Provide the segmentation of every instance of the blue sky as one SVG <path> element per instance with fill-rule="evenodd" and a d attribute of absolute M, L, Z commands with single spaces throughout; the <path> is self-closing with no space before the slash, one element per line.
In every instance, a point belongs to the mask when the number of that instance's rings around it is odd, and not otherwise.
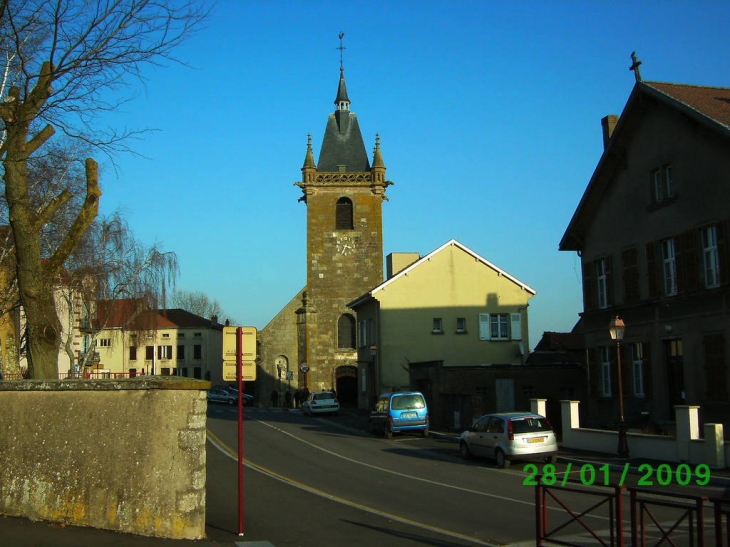
<path fill-rule="evenodd" d="M 637 51 L 644 80 L 728 87 L 730 2 L 724 1 L 432 1 L 219 0 L 205 27 L 176 52 L 190 67 L 174 65 L 144 70 L 145 82 L 128 88 L 137 97 L 103 122 L 119 127 L 155 129 L 130 145 L 142 156 L 124 155 L 102 167 L 102 214 L 122 209 L 138 239 L 176 253 L 181 267 L 178 288 L 208 293 L 240 324 L 262 328 L 306 284 L 306 208 L 294 183 L 300 180 L 308 133 L 312 134 L 316 159 L 335 96 L 339 74 L 338 32 L 345 32 L 344 64 L 348 90 L 369 154 L 378 132 L 390 186 L 383 208 L 384 252 L 430 252 L 453 237 L 537 291 L 529 307 L 530 349 L 545 331 L 570 331 L 581 309 L 580 260 L 575 253 L 558 252 L 558 244 L 602 153 L 601 117 L 620 113 L 635 82 L 629 54 Z"/>

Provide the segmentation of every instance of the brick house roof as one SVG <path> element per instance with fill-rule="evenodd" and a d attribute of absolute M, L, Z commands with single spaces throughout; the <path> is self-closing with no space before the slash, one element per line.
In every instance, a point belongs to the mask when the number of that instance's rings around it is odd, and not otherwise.
<path fill-rule="evenodd" d="M 730 88 L 712 87 L 658 82 L 642 82 L 647 86 L 652 88 L 713 121 L 730 129 Z"/>

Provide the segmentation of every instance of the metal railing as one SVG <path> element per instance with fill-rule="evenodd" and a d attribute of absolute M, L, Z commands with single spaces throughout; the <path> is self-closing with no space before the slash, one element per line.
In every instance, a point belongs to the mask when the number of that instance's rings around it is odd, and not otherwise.
<path fill-rule="evenodd" d="M 563 481 L 547 487 L 539 476 L 535 489 L 536 531 L 536 546 L 547 545 L 625 547 L 625 532 L 630 530 L 630 546 L 635 547 L 660 546 L 729 547 L 730 527 L 730 499 L 700 496 L 622 486 L 584 486 L 572 481 Z M 548 521 L 548 509 L 563 512 L 565 517 Z M 626 516 L 623 511 L 623 500 L 626 492 L 629 496 L 630 510 Z M 587 521 L 593 516 L 601 524 L 600 529 Z M 705 517 L 705 507 L 711 510 L 712 516 L 708 521 Z"/>

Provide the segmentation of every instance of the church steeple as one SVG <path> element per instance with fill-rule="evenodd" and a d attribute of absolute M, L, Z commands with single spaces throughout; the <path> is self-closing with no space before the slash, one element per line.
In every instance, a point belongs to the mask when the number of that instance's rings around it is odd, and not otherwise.
<path fill-rule="evenodd" d="M 336 110 L 340 111 L 343 110 L 349 111 L 350 107 L 350 101 L 347 92 L 344 75 L 344 68 L 340 66 L 340 77 L 338 87 L 337 95 L 335 99 Z"/>

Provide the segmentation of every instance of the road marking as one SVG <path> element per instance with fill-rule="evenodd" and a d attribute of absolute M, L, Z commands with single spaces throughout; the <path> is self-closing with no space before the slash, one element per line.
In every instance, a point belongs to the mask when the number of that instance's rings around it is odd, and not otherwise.
<path fill-rule="evenodd" d="M 426 530 L 486 547 L 504 547 L 504 543 L 491 543 L 459 533 L 432 526 L 401 517 L 330 494 L 277 473 L 257 464 L 244 459 L 244 465 L 274 479 L 320 497 L 394 521 Z M 207 433 L 208 439 L 214 447 L 230 458 L 238 461 L 237 452 L 227 445 L 208 428 Z"/>

